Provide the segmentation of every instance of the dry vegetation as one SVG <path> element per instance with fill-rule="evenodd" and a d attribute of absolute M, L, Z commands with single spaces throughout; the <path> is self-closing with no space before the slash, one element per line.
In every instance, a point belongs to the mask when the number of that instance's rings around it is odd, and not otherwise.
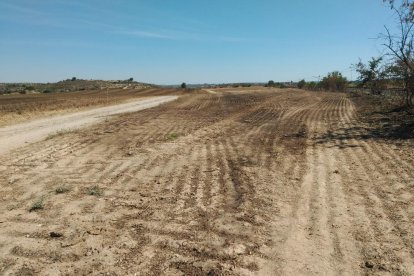
<path fill-rule="evenodd" d="M 397 95 L 393 97 L 388 96 L 386 97 L 378 95 L 370 95 L 358 93 L 352 93 L 350 97 L 358 109 L 361 121 L 365 123 L 367 132 L 374 137 L 392 139 L 397 140 L 414 138 L 414 107 L 405 106 L 401 96 Z"/>
<path fill-rule="evenodd" d="M 363 116 L 369 102 L 339 93 L 315 92 L 258 88 L 231 89 L 184 94 L 176 101 L 155 108 L 117 117 L 88 129 L 62 135 L 20 149 L 0 158 L 0 256 L 0 274 L 31 275 L 83 274 L 134 275 L 289 275 L 377 274 L 410 275 L 414 274 L 414 210 L 411 205 L 414 197 L 414 155 L 412 139 L 388 139 L 371 135 Z"/>

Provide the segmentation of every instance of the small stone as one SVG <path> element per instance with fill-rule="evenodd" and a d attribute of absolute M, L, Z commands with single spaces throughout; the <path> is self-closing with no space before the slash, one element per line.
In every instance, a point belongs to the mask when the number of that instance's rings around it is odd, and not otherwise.
<path fill-rule="evenodd" d="M 370 268 L 368 269 L 372 269 L 374 266 L 374 264 L 372 262 L 368 261 L 365 262 L 365 267 Z"/>
<path fill-rule="evenodd" d="M 50 232 L 49 235 L 50 237 L 55 238 L 59 238 L 63 236 L 63 234 L 56 232 Z"/>

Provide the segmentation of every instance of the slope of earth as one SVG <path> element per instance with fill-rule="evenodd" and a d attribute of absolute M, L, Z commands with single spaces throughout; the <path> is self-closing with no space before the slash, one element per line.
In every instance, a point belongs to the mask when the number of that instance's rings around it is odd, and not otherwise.
<path fill-rule="evenodd" d="M 141 98 L 156 96 L 179 95 L 183 93 L 181 90 L 166 89 L 146 88 L 139 89 L 131 88 L 129 89 L 118 89 L 98 90 L 58 93 L 30 94 L 24 95 L 18 94 L 4 95 L 0 95 L 0 126 L 11 125 L 20 122 L 24 122 L 41 117 L 65 113 L 75 112 L 101 106 L 107 106 L 135 100 Z"/>
<path fill-rule="evenodd" d="M 85 130 L 69 133 L 25 147 L 0 157 L 0 273 L 12 275 L 32 274 L 51 275 L 67 274 L 146 275 L 283 275 L 380 274 L 409 275 L 414 273 L 414 210 L 412 206 L 414 191 L 414 154 L 411 140 L 392 141 L 369 137 L 359 121 L 355 105 L 343 94 L 291 90 L 233 91 L 201 92 L 183 95 L 176 101 L 154 108 L 120 116 Z"/>

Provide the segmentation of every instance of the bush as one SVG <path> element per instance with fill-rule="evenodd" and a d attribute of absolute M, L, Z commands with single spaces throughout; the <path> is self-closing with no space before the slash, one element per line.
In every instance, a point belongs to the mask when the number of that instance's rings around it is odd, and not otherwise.
<path fill-rule="evenodd" d="M 381 94 L 381 92 L 387 88 L 388 78 L 392 68 L 388 67 L 384 64 L 382 64 L 383 58 L 382 57 L 378 58 L 372 58 L 366 65 L 361 61 L 354 66 L 359 75 L 358 78 L 360 88 L 361 87 L 366 87 L 370 89 L 373 94 Z"/>
<path fill-rule="evenodd" d="M 43 197 L 39 199 L 33 203 L 29 210 L 29 212 L 31 212 L 43 209 L 44 208 L 43 204 L 44 200 Z"/>
<path fill-rule="evenodd" d="M 102 189 L 98 186 L 92 186 L 94 187 L 90 187 L 88 190 L 88 194 L 94 196 L 100 197 L 103 193 Z"/>
<path fill-rule="evenodd" d="M 320 89 L 320 83 L 314 82 L 316 81 L 313 81 L 306 83 L 305 88 L 309 90 L 313 90 L 315 91 Z"/>
<path fill-rule="evenodd" d="M 325 77 L 323 78 L 320 84 L 323 89 L 329 91 L 335 92 L 336 91 L 343 91 L 346 89 L 347 85 L 347 78 L 343 77 L 341 73 L 337 71 L 335 71 L 330 73 Z"/>

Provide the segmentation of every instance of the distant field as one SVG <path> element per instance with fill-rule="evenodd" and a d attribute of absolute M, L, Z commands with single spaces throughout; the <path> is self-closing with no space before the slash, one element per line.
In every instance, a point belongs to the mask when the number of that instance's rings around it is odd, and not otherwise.
<path fill-rule="evenodd" d="M 142 97 L 146 97 L 176 94 L 180 94 L 180 90 L 164 89 L 146 88 L 144 89 L 109 89 L 108 92 L 105 90 L 97 90 L 73 92 L 45 94 L 33 94 L 23 95 L 19 94 L 7 95 L 0 95 L 0 126 L 4 126 L 45 116 L 64 113 L 92 107 L 111 105 L 124 102 Z"/>

